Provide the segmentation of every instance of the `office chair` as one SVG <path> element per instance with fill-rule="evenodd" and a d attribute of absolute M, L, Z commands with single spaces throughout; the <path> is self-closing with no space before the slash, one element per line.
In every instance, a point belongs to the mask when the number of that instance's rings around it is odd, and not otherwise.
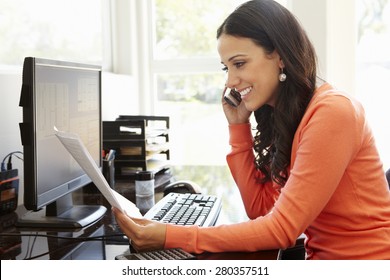
<path fill-rule="evenodd" d="M 277 260 L 305 260 L 306 256 L 306 253 L 304 245 L 305 235 L 303 234 L 298 237 L 298 238 L 295 245 L 291 247 L 284 249 L 280 249 L 278 253 Z"/>

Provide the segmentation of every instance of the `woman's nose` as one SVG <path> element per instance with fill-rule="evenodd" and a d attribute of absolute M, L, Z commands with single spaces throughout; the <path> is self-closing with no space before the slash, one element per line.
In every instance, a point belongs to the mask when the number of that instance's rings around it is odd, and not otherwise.
<path fill-rule="evenodd" d="M 235 88 L 239 83 L 239 79 L 234 73 L 230 72 L 228 72 L 227 75 L 226 82 L 225 86 L 229 88 Z"/>

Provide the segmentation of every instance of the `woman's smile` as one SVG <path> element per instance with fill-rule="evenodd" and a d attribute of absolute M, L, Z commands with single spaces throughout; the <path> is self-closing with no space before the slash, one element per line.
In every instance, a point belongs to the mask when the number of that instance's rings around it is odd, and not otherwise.
<path fill-rule="evenodd" d="M 243 98 L 247 95 L 252 91 L 252 87 L 248 87 L 248 88 L 241 90 L 237 91 L 240 93 L 241 97 L 242 98 Z"/>

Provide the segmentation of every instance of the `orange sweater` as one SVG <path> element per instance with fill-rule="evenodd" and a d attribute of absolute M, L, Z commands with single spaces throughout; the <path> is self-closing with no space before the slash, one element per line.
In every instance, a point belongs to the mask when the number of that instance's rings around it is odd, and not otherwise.
<path fill-rule="evenodd" d="M 185 226 L 167 225 L 165 248 L 180 247 L 190 252 L 253 251 L 268 249 L 286 248 L 294 244 L 297 237 L 303 232 L 307 235 L 305 243 L 308 259 L 390 259 L 390 194 L 371 130 L 367 124 L 362 106 L 352 98 L 333 89 L 329 84 L 325 84 L 316 91 L 297 130 L 293 141 L 289 179 L 281 191 L 270 184 L 259 185 L 255 179 L 254 155 L 252 150 L 253 140 L 249 124 L 229 125 L 231 150 L 227 157 L 229 167 L 239 189 L 248 215 L 252 220 L 236 224 L 204 228 L 193 226 Z"/>

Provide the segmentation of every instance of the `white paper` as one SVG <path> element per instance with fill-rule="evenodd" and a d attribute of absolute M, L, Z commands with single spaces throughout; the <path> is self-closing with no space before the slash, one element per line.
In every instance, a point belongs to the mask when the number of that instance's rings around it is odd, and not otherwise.
<path fill-rule="evenodd" d="M 117 208 L 131 217 L 137 218 L 141 218 L 143 217 L 136 205 L 118 193 L 110 187 L 105 178 L 101 172 L 90 154 L 82 142 L 77 134 L 67 133 L 68 132 L 58 131 L 54 126 L 55 134 L 60 141 L 82 168 L 100 191 L 112 206 Z"/>

